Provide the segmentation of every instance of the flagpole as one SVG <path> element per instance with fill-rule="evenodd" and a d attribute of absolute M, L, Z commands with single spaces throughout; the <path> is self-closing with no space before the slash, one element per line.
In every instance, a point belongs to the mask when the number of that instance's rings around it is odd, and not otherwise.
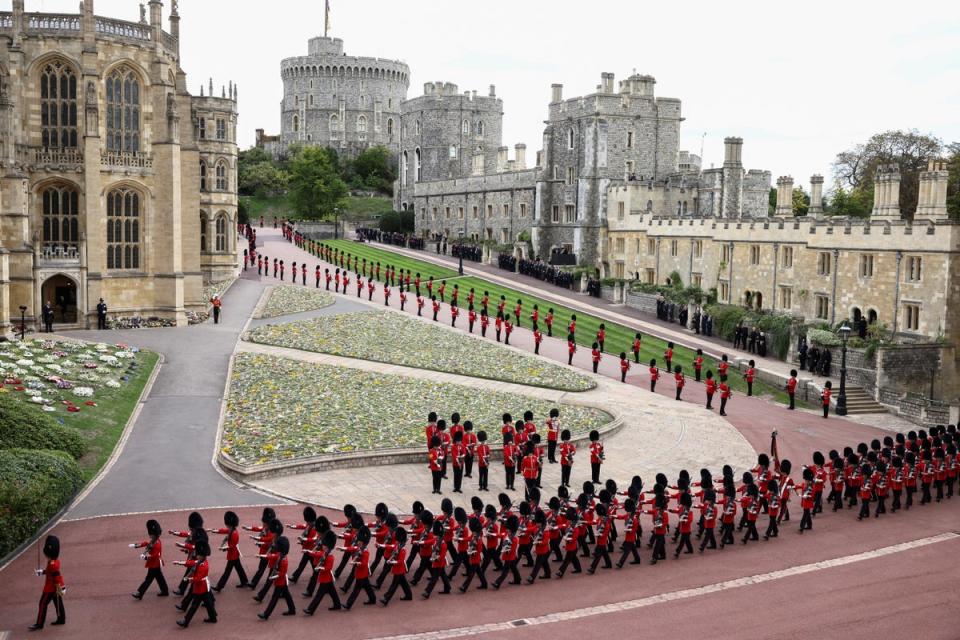
<path fill-rule="evenodd" d="M 325 0 L 325 25 L 324 38 L 328 37 L 329 25 L 329 17 L 330 9 L 329 0 Z"/>

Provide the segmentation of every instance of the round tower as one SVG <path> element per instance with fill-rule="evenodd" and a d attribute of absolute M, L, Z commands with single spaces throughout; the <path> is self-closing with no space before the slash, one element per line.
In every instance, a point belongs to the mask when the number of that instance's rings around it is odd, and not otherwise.
<path fill-rule="evenodd" d="M 345 55 L 343 42 L 340 38 L 318 37 L 308 40 L 308 55 L 284 59 L 280 64 L 284 93 L 281 108 L 281 144 L 284 148 L 294 144 L 329 146 L 342 156 L 353 157 L 372 146 L 386 146 L 395 158 L 399 148 L 400 105 L 405 98 L 409 82 L 409 67 L 401 61 Z"/>

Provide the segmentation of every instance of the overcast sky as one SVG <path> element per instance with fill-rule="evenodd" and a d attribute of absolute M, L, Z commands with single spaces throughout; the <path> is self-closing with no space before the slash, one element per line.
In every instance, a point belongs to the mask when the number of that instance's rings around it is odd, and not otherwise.
<path fill-rule="evenodd" d="M 657 78 L 656 94 L 683 100 L 682 147 L 699 154 L 703 138 L 705 167 L 722 164 L 722 137 L 733 135 L 744 137 L 744 165 L 794 177 L 804 187 L 813 172 L 829 176 L 831 160 L 838 151 L 886 129 L 911 128 L 934 133 L 948 142 L 960 140 L 960 2 L 725 2 L 640 2 L 633 0 L 485 0 L 467 3 L 460 0 L 332 0 L 332 35 L 344 39 L 347 54 L 401 59 L 411 67 L 410 98 L 421 94 L 424 81 L 444 80 L 484 94 L 492 83 L 504 102 L 504 145 L 526 142 L 530 159 L 539 147 L 552 82 L 564 84 L 564 98 L 593 92 L 603 71 L 615 72 L 617 82 L 635 70 Z M 282 87 L 279 72 L 281 58 L 306 54 L 308 38 L 323 33 L 323 0 L 180 0 L 183 63 L 193 93 L 212 75 L 217 86 L 231 79 L 239 84 L 240 146 L 251 146 L 258 126 L 277 134 Z M 96 14 L 137 21 L 137 0 L 96 0 Z M 76 12 L 79 0 L 26 0 L 27 10 Z M 0 9 L 10 10 L 11 0 L 0 0 Z M 165 20 L 171 4 L 165 1 Z"/>

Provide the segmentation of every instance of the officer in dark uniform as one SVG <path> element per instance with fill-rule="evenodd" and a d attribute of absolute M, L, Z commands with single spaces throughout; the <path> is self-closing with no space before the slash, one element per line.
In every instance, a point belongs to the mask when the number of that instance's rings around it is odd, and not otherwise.
<path fill-rule="evenodd" d="M 96 308 L 97 312 L 98 326 L 98 330 L 107 330 L 107 306 L 103 298 L 100 298 L 98 304 Z"/>

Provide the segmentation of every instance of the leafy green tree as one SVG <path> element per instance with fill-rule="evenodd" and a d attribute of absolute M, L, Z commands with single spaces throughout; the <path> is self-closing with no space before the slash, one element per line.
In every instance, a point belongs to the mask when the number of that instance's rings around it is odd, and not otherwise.
<path fill-rule="evenodd" d="M 857 188 L 847 191 L 839 182 L 835 187 L 831 196 L 826 210 L 829 215 L 865 218 L 870 216 L 873 206 L 873 191 Z"/>
<path fill-rule="evenodd" d="M 898 130 L 875 134 L 866 142 L 838 154 L 833 164 L 835 179 L 846 189 L 872 191 L 875 174 L 880 166 L 894 164 L 898 166 L 901 174 L 900 207 L 906 218 L 911 218 L 916 210 L 919 188 L 919 173 L 926 169 L 928 160 L 940 156 L 943 150 L 943 142 L 931 134 L 922 134 L 915 130 L 904 131 Z"/>
<path fill-rule="evenodd" d="M 271 161 L 266 161 L 253 164 L 241 164 L 238 169 L 239 185 L 239 192 L 243 195 L 251 195 L 264 196 L 273 195 L 283 192 L 288 186 L 289 176 L 286 172 L 280 169 Z"/>
<path fill-rule="evenodd" d="M 949 214 L 955 218 L 960 217 L 960 142 L 956 142 L 948 145 L 948 168 L 949 172 L 947 205 Z"/>
<path fill-rule="evenodd" d="M 794 216 L 806 216 L 809 210 L 811 200 L 809 195 L 800 187 L 796 187 L 793 191 L 792 198 L 792 207 Z"/>
<path fill-rule="evenodd" d="M 361 152 L 351 164 L 352 173 L 359 186 L 374 190 L 386 194 L 391 194 L 393 182 L 396 178 L 396 173 L 387 148 L 382 146 L 376 146 Z"/>
<path fill-rule="evenodd" d="M 777 203 L 777 190 L 775 187 L 771 187 L 769 194 L 769 200 L 768 211 L 771 216 L 775 215 Z"/>
<path fill-rule="evenodd" d="M 305 147 L 294 156 L 290 163 L 290 191 L 292 204 L 298 214 L 309 219 L 332 217 L 334 210 L 347 195 L 348 191 L 327 149 L 316 147 Z"/>

